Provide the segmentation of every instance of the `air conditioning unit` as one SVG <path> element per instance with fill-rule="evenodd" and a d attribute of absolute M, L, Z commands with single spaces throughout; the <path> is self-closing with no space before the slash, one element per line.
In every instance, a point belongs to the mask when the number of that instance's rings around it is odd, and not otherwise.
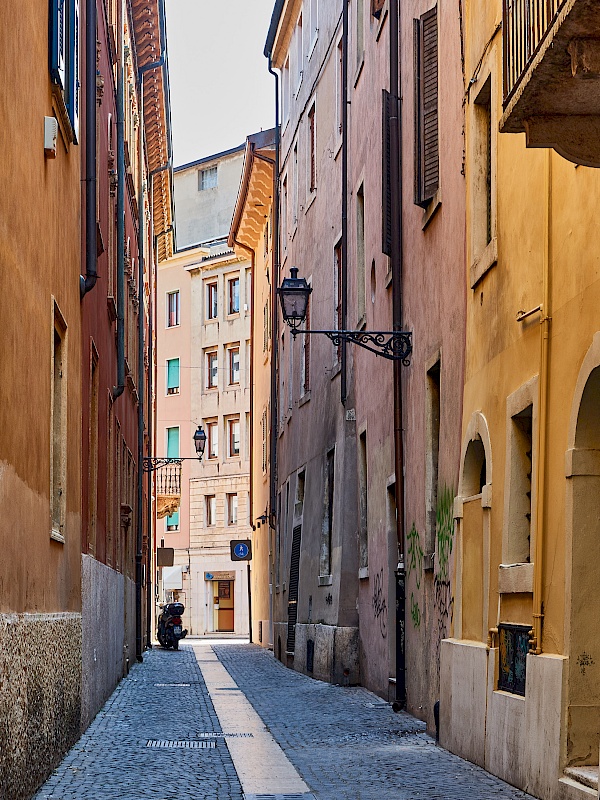
<path fill-rule="evenodd" d="M 55 117 L 44 117 L 44 153 L 47 158 L 56 158 L 56 154 L 58 131 L 58 122 Z"/>

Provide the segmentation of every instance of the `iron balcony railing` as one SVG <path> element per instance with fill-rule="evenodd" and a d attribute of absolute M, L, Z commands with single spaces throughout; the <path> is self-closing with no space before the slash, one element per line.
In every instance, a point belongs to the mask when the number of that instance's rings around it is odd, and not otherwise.
<path fill-rule="evenodd" d="M 504 81 L 504 104 L 508 102 L 526 70 L 543 43 L 559 13 L 568 0 L 503 0 Z"/>

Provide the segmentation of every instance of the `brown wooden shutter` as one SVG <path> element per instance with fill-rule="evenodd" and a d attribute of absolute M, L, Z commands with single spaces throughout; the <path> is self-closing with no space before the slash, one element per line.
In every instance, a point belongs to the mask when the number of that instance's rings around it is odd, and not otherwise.
<path fill-rule="evenodd" d="M 415 203 L 424 207 L 428 205 L 439 187 L 439 149 L 438 126 L 438 44 L 437 5 L 415 22 L 415 185 Z"/>
<path fill-rule="evenodd" d="M 307 394 L 310 389 L 310 336 L 304 336 L 304 378 L 303 393 Z M 310 330 L 310 301 L 307 306 L 305 324 L 305 329 Z"/>
<path fill-rule="evenodd" d="M 315 106 L 313 106 L 309 113 L 309 130 L 310 152 L 310 192 L 314 191 L 316 187 L 316 170 L 315 151 L 316 147 L 315 134 Z"/>
<path fill-rule="evenodd" d="M 399 107 L 398 100 L 391 95 L 385 88 L 382 92 L 382 252 L 391 257 L 391 239 L 392 227 L 391 204 L 391 150 L 390 117 L 399 113 Z"/>

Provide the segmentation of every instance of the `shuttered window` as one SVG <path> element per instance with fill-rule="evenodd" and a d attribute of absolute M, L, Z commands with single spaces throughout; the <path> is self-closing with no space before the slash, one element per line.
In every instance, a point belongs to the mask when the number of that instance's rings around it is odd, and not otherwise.
<path fill-rule="evenodd" d="M 178 394 L 180 387 L 180 363 L 179 358 L 167 360 L 167 394 Z"/>
<path fill-rule="evenodd" d="M 179 458 L 180 452 L 180 431 L 179 427 L 167 428 L 167 458 Z M 179 509 L 173 513 L 175 514 L 166 517 L 166 527 L 167 531 L 175 531 L 179 530 Z"/>
<path fill-rule="evenodd" d="M 60 88 L 66 109 L 71 125 L 73 142 L 78 143 L 79 127 L 79 39 L 80 33 L 79 10 L 79 0 L 50 0 L 50 45 L 49 62 L 50 72 L 53 82 Z"/>
<path fill-rule="evenodd" d="M 309 128 L 309 189 L 312 193 L 316 188 L 316 139 L 315 116 L 315 104 L 313 104 L 308 114 Z"/>
<path fill-rule="evenodd" d="M 391 185 L 392 180 L 391 171 L 391 121 L 392 117 L 398 118 L 399 110 L 398 99 L 384 89 L 382 93 L 382 252 L 391 257 L 392 222 L 391 199 Z"/>
<path fill-rule="evenodd" d="M 438 95 L 438 42 L 437 5 L 415 22 L 415 200 L 415 204 L 426 207 L 433 197 L 439 187 Z"/>

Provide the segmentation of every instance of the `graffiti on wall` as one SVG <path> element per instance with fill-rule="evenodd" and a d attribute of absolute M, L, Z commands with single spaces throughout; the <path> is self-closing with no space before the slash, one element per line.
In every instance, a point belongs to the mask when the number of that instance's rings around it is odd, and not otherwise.
<path fill-rule="evenodd" d="M 424 552 L 422 547 L 420 534 L 413 522 L 410 532 L 407 535 L 407 565 L 406 567 L 408 579 L 414 572 L 417 590 L 420 590 L 423 572 L 423 568 Z M 413 627 L 420 628 L 421 618 L 421 612 L 418 600 L 414 598 L 414 593 L 411 592 L 411 604 L 410 611 Z"/>
<path fill-rule="evenodd" d="M 438 627 L 437 646 L 439 663 L 439 649 L 441 640 L 447 637 L 453 617 L 454 599 L 452 591 L 450 571 L 450 559 L 452 554 L 454 541 L 454 491 L 446 486 L 438 495 L 438 500 L 436 512 L 436 555 L 434 577 L 434 596 Z"/>
<path fill-rule="evenodd" d="M 380 632 L 383 638 L 387 637 L 388 612 L 384 589 L 384 572 L 383 568 L 375 576 L 373 587 L 372 604 L 375 620 L 379 623 Z"/>

